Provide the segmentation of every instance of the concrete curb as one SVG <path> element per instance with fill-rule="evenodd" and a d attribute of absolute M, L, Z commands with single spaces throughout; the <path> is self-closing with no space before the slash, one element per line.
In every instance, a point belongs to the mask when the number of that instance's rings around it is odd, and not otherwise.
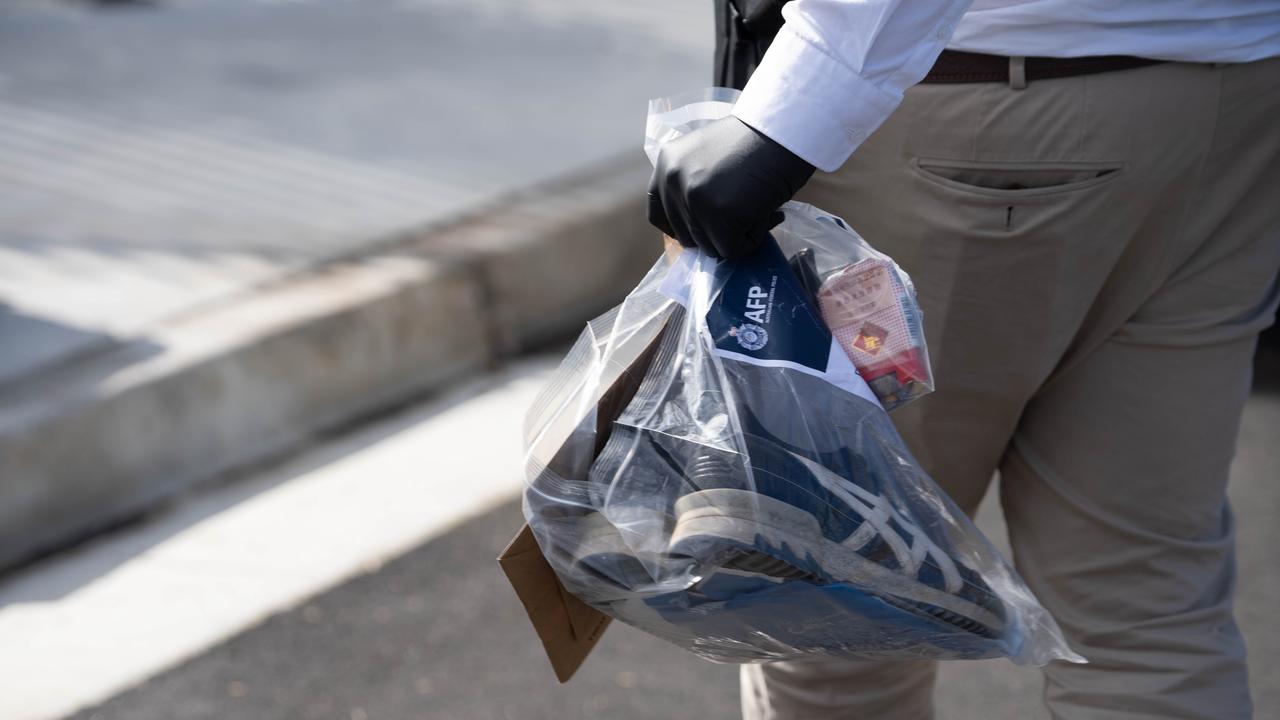
<path fill-rule="evenodd" d="M 140 338 L 0 392 L 0 569 L 135 516 L 158 502 L 206 480 L 282 452 L 327 429 L 449 383 L 515 353 L 571 333 L 589 318 L 618 301 L 646 271 L 661 250 L 656 233 L 644 223 L 643 189 L 648 170 L 641 159 L 628 157 L 509 197 L 467 217 L 393 238 L 364 253 L 296 274 L 224 304 L 162 323 Z"/>

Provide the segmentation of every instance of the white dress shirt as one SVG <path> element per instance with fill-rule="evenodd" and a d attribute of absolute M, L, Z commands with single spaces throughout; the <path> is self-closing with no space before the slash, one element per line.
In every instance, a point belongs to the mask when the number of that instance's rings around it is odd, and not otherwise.
<path fill-rule="evenodd" d="M 1121 55 L 1194 62 L 1244 62 L 1280 55 L 1280 0 L 795 0 L 784 7 L 785 24 L 735 106 L 733 114 L 825 172 L 835 170 L 898 106 L 906 89 L 922 80 L 943 48 L 998 55 L 1066 57 Z"/>

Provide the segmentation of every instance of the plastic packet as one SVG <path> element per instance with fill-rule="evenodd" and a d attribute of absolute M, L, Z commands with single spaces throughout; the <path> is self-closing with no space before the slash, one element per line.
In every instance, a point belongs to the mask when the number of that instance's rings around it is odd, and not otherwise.
<path fill-rule="evenodd" d="M 887 411 L 933 391 L 934 387 L 920 311 L 910 279 L 890 258 L 871 256 L 858 261 L 833 273 L 822 282 L 817 295 L 818 306 L 827 325 Z"/>
<path fill-rule="evenodd" d="M 847 327 L 871 338 L 871 324 L 889 331 L 874 357 L 908 357 L 917 345 L 889 345 L 889 336 L 911 337 L 911 328 L 886 327 L 893 304 L 857 289 L 903 277 L 904 287 L 871 287 L 886 298 L 913 297 L 908 280 L 838 219 L 806 204 L 788 203 L 784 221 L 760 251 L 742 261 L 718 262 L 693 250 L 662 257 L 621 305 L 589 324 L 527 416 L 525 515 L 546 558 L 569 591 L 605 613 L 715 661 L 753 662 L 816 657 L 874 659 L 1007 657 L 1024 664 L 1081 659 L 1068 649 L 1056 624 L 990 543 L 919 467 L 846 348 Z M 659 100 L 651 108 L 647 148 L 729 110 L 720 96 L 702 95 L 692 107 Z"/>

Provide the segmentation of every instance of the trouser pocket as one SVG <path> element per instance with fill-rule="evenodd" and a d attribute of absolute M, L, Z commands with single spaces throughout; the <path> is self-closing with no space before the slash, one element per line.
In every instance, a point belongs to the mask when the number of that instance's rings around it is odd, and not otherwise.
<path fill-rule="evenodd" d="M 1084 163 L 1038 162 L 1017 163 L 965 161 L 925 158 L 914 158 L 911 167 L 925 179 L 961 191 L 974 192 L 992 197 L 1015 199 L 1030 196 L 1073 191 L 1093 187 L 1116 179 L 1125 169 L 1124 162 Z"/>

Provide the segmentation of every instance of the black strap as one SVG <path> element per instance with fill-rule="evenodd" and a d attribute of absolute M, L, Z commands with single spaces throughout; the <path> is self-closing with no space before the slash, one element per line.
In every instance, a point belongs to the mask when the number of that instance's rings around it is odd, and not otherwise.
<path fill-rule="evenodd" d="M 715 4 L 716 39 L 714 84 L 724 87 L 744 88 L 747 80 L 759 64 L 772 41 L 784 23 L 781 11 L 787 0 L 717 0 Z"/>

